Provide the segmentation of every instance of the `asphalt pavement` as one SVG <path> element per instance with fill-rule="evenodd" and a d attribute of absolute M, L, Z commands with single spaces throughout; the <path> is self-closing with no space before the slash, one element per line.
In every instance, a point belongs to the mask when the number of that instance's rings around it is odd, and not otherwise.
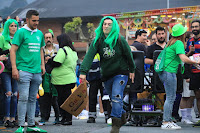
<path fill-rule="evenodd" d="M 43 126 L 38 126 L 41 128 L 48 131 L 48 133 L 109 133 L 111 129 L 111 126 L 108 126 L 105 122 L 105 121 L 104 117 L 97 117 L 96 122 L 97 123 L 87 123 L 87 121 L 85 118 L 84 120 L 78 119 L 73 119 L 73 124 L 72 126 L 54 125 L 51 123 L 53 122 L 55 118 L 52 116 L 51 115 L 49 122 L 45 123 L 47 124 Z M 166 130 L 161 130 L 160 127 L 142 127 L 128 126 L 124 126 L 120 129 L 120 133 L 200 133 L 200 128 L 196 127 L 195 128 L 190 125 L 185 125 L 179 122 L 178 125 L 179 125 L 183 128 L 180 130 L 170 130 L 172 131 Z M 14 131 L 18 128 L 13 128 L 1 129 L 0 127 L 0 133 L 14 133 Z M 37 121 L 41 118 L 37 117 L 36 119 Z"/>

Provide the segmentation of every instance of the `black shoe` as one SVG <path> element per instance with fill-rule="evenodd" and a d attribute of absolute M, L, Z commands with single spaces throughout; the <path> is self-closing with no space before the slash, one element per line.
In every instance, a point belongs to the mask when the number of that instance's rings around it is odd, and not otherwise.
<path fill-rule="evenodd" d="M 89 120 L 88 118 L 87 123 L 95 123 L 95 118 L 91 117 L 89 117 Z"/>
<path fill-rule="evenodd" d="M 63 125 L 72 125 L 72 121 L 68 121 L 66 120 L 60 123 Z"/>
<path fill-rule="evenodd" d="M 12 122 L 13 126 L 14 127 L 18 127 L 18 123 L 15 121 Z"/>
<path fill-rule="evenodd" d="M 14 127 L 12 121 L 11 123 L 8 119 L 4 124 L 5 127 L 12 127 L 13 128 Z"/>

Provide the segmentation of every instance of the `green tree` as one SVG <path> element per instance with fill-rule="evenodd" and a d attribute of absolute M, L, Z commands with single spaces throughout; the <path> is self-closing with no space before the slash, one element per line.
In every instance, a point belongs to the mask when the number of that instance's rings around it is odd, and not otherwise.
<path fill-rule="evenodd" d="M 82 19 L 79 17 L 74 17 L 72 20 L 72 22 L 69 22 L 65 23 L 64 28 L 65 28 L 65 32 L 68 33 L 68 32 L 72 32 L 76 34 L 78 34 L 79 38 L 82 40 L 86 40 L 90 41 L 94 36 L 94 27 L 93 23 L 88 23 L 87 25 L 89 36 L 90 34 L 89 38 L 86 38 L 83 33 L 81 28 L 82 24 Z"/>

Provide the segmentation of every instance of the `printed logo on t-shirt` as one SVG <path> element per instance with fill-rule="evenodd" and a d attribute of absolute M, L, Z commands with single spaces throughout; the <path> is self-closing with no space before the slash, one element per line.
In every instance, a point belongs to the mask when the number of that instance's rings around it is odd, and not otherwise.
<path fill-rule="evenodd" d="M 40 41 L 40 37 L 38 36 L 36 36 L 37 40 Z"/>
<path fill-rule="evenodd" d="M 114 49 L 112 50 L 108 47 L 104 48 L 103 49 L 104 52 L 103 57 L 106 58 L 110 58 L 114 56 L 115 54 L 115 50 Z"/>
<path fill-rule="evenodd" d="M 29 52 L 39 52 L 40 50 L 40 43 L 28 43 L 29 47 L 27 48 L 29 48 Z"/>

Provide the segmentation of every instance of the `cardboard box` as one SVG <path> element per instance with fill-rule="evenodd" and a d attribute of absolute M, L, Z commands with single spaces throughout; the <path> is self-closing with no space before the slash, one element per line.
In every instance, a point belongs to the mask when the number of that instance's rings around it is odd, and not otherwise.
<path fill-rule="evenodd" d="M 62 109 L 66 111 L 75 116 L 77 116 L 81 113 L 83 109 L 85 109 L 87 102 L 87 87 L 86 83 L 81 83 L 77 88 L 66 100 L 61 106 Z"/>

